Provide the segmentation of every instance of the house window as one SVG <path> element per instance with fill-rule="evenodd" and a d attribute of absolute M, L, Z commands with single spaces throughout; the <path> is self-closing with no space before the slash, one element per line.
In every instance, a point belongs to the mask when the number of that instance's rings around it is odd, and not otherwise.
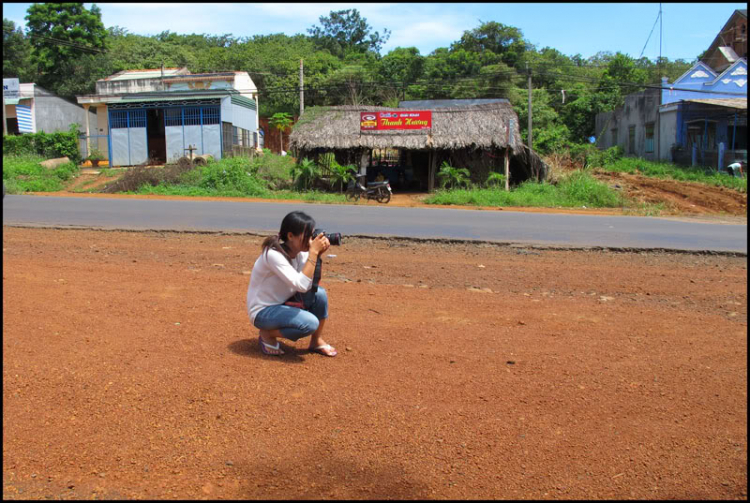
<path fill-rule="evenodd" d="M 618 129 L 614 127 L 611 131 L 611 145 L 615 147 L 618 143 Z"/>
<path fill-rule="evenodd" d="M 654 122 L 646 124 L 645 129 L 645 153 L 654 153 Z"/>
<path fill-rule="evenodd" d="M 184 125 L 186 126 L 201 125 L 201 115 L 200 108 L 184 108 Z"/>
<path fill-rule="evenodd" d="M 203 125 L 215 125 L 219 124 L 219 107 L 207 107 L 203 109 L 203 118 L 202 116 Z"/>
<path fill-rule="evenodd" d="M 112 111 L 110 115 L 110 127 L 113 129 L 128 128 L 128 115 L 127 111 Z"/>
<path fill-rule="evenodd" d="M 636 153 L 635 144 L 635 138 L 636 140 L 635 131 L 635 126 L 630 126 L 628 131 L 629 135 L 628 152 L 630 154 L 634 154 Z"/>
<path fill-rule="evenodd" d="M 178 108 L 169 108 L 165 110 L 165 126 L 182 126 L 182 109 Z"/>

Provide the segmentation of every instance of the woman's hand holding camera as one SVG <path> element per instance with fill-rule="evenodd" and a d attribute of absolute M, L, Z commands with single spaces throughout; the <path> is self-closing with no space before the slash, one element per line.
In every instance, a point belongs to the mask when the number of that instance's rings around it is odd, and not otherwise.
<path fill-rule="evenodd" d="M 328 250 L 330 246 L 330 242 L 328 238 L 322 233 L 314 238 L 310 239 L 309 251 L 311 255 L 315 255 L 316 257 Z"/>

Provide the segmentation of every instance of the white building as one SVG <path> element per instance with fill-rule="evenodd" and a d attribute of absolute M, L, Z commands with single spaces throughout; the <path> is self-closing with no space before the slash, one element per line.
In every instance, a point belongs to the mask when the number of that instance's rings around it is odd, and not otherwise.
<path fill-rule="evenodd" d="M 237 149 L 251 149 L 255 147 L 258 128 L 258 99 L 256 86 L 246 72 L 226 72 L 203 74 L 192 74 L 185 68 L 156 69 L 123 71 L 96 82 L 96 94 L 77 97 L 78 102 L 85 108 L 95 107 L 97 111 L 96 124 L 85 124 L 89 144 L 108 155 L 110 166 L 132 166 L 148 162 L 161 163 L 172 162 L 188 153 L 191 147 L 194 155 L 209 154 L 217 159 Z"/>

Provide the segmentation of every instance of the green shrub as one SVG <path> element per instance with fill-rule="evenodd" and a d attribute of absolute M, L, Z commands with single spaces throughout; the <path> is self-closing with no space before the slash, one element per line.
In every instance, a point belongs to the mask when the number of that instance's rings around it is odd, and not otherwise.
<path fill-rule="evenodd" d="M 67 156 L 73 163 L 80 163 L 82 159 L 80 153 L 78 146 L 78 124 L 72 124 L 69 131 L 65 132 L 57 132 L 49 134 L 44 132 L 21 134 L 23 135 L 9 135 L 4 137 L 3 142 L 3 154 L 19 156 L 28 155 L 38 155 L 42 156 L 46 159 L 63 157 Z"/>
<path fill-rule="evenodd" d="M 312 185 L 320 176 L 320 169 L 313 161 L 305 157 L 301 162 L 292 168 L 291 173 L 292 177 L 297 184 L 298 188 L 305 189 L 305 190 L 309 189 Z"/>
<path fill-rule="evenodd" d="M 581 171 L 574 171 L 574 172 L 560 180 L 557 187 L 561 194 L 575 206 L 602 207 L 615 207 L 622 206 L 623 202 L 621 196 L 617 193 L 613 191 L 605 184 L 595 179 L 592 175 L 587 172 Z"/>
<path fill-rule="evenodd" d="M 505 185 L 505 175 L 500 173 L 494 172 L 490 172 L 485 182 L 485 187 L 499 187 Z"/>
<path fill-rule="evenodd" d="M 353 165 L 348 165 L 344 166 L 339 164 L 334 160 L 333 163 L 330 167 L 331 181 L 334 186 L 338 184 L 339 186 L 339 191 L 343 192 L 344 185 L 351 181 L 355 179 L 353 172 L 356 173 L 356 167 Z"/>
<path fill-rule="evenodd" d="M 208 163 L 206 166 L 200 167 L 201 179 L 199 183 L 200 188 L 215 189 L 222 192 L 248 196 L 262 196 L 268 193 L 265 184 L 252 173 L 251 159 L 246 157 L 236 157 Z"/>
<path fill-rule="evenodd" d="M 562 179 L 556 186 L 545 182 L 526 181 L 515 187 L 510 192 L 498 188 L 441 190 L 425 199 L 426 204 L 435 204 L 493 206 L 548 207 L 620 207 L 623 203 L 620 196 L 603 183 L 599 182 L 587 172 L 578 171 Z"/>
<path fill-rule="evenodd" d="M 96 161 L 100 161 L 107 160 L 107 156 L 97 148 L 93 146 L 90 153 L 87 158 L 89 160 Z"/>
<path fill-rule="evenodd" d="M 462 186 L 468 186 L 470 174 L 468 168 L 456 168 L 444 161 L 442 164 L 440 169 L 437 174 L 437 177 L 440 182 L 442 188 L 448 186 L 451 188 Z"/>
<path fill-rule="evenodd" d="M 253 171 L 259 177 L 266 181 L 270 189 L 278 190 L 290 188 L 292 181 L 292 171 L 296 163 L 291 156 L 282 156 L 272 153 L 269 149 L 264 149 L 264 153 L 254 158 L 252 163 Z"/>

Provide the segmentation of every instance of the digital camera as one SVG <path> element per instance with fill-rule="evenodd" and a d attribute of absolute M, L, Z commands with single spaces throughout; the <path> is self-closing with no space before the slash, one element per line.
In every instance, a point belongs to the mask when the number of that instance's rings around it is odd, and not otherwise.
<path fill-rule="evenodd" d="M 319 234 L 323 234 L 328 238 L 331 245 L 337 246 L 341 245 L 342 234 L 338 233 L 328 233 L 321 229 L 314 229 L 312 235 L 312 239 L 316 238 Z"/>

